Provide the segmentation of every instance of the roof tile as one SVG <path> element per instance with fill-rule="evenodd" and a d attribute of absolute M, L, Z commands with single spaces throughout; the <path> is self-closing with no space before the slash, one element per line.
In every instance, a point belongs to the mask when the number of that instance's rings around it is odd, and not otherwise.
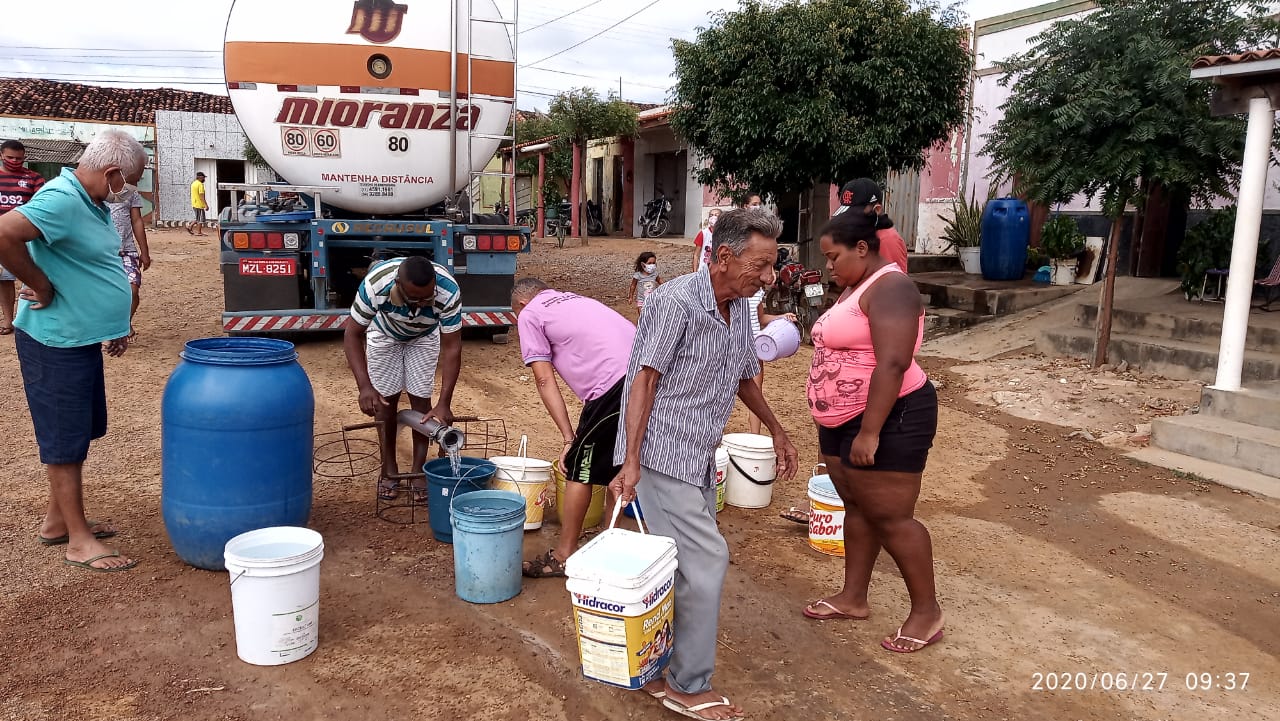
<path fill-rule="evenodd" d="M 230 99 L 225 96 L 167 88 L 145 89 L 107 87 L 32 78 L 0 78 L 0 115 L 32 116 L 74 120 L 154 124 L 155 110 L 227 114 L 233 113 Z"/>

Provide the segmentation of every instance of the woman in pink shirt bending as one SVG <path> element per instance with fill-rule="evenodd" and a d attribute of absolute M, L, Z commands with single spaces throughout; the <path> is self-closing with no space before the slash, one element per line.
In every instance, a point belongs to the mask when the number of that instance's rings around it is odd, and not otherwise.
<path fill-rule="evenodd" d="M 845 578 L 841 592 L 805 607 L 803 615 L 815 619 L 865 619 L 869 616 L 868 589 L 873 567 L 881 547 L 888 551 L 900 569 L 911 600 L 911 612 L 895 634 L 881 641 L 884 649 L 904 653 L 915 652 L 943 638 L 943 616 L 935 594 L 931 540 L 928 531 L 913 515 L 927 458 L 936 431 L 938 410 L 937 393 L 914 358 L 922 342 L 924 319 L 919 292 L 898 266 L 880 255 L 875 217 L 853 212 L 833 219 L 819 237 L 829 274 L 844 291 L 837 303 L 814 324 L 812 335 L 815 349 L 807 389 L 808 402 L 818 427 L 820 449 L 836 489 L 844 503 Z"/>

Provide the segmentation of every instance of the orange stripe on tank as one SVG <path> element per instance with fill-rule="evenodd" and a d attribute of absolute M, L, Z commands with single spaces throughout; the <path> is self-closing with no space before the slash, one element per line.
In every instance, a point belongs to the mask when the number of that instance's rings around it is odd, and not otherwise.
<path fill-rule="evenodd" d="M 281 85 L 362 86 L 366 87 L 411 88 L 449 92 L 449 51 L 357 45 L 231 41 L 224 45 L 225 74 L 228 82 L 252 82 Z M 459 94 L 475 93 L 509 98 L 514 96 L 514 62 L 476 59 L 472 64 L 474 89 L 467 82 L 467 54 L 458 53 L 457 81 Z M 385 55 L 392 63 L 392 73 L 380 81 L 368 72 L 368 59 L 375 54 Z"/>

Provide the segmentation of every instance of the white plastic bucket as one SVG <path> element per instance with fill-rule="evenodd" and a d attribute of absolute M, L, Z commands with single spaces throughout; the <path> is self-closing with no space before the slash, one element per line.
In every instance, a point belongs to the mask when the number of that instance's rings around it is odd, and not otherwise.
<path fill-rule="evenodd" d="M 773 485 L 776 478 L 776 456 L 771 437 L 753 434 L 738 433 L 725 435 L 722 443 L 729 456 L 729 465 L 726 471 L 726 487 L 725 500 L 728 505 L 744 508 L 763 508 L 771 504 Z"/>
<path fill-rule="evenodd" d="M 526 500 L 526 518 L 523 530 L 536 530 L 542 527 L 545 508 L 554 504 L 554 488 L 551 484 L 552 474 L 552 462 L 527 457 L 525 450 L 527 446 L 527 436 L 522 436 L 519 456 L 497 456 L 489 459 L 496 467 L 496 472 L 490 485 L 490 489 L 511 491 L 521 494 Z"/>
<path fill-rule="evenodd" d="M 728 451 L 722 447 L 718 447 L 715 454 L 715 467 L 716 509 L 717 513 L 724 510 L 725 505 L 726 483 L 726 474 L 730 461 Z"/>
<path fill-rule="evenodd" d="M 796 324 L 784 318 L 780 318 L 771 322 L 755 337 L 754 342 L 758 359 L 768 362 L 792 356 L 798 351 L 801 341 L 800 331 Z"/>
<path fill-rule="evenodd" d="M 313 530 L 297 527 L 270 527 L 240 534 L 227 542 L 224 548 L 224 562 L 229 573 L 237 653 L 240 659 L 251 664 L 265 666 L 286 664 L 308 656 L 317 648 L 319 635 L 319 594 L 320 566 L 324 549 L 322 536 Z"/>
<path fill-rule="evenodd" d="M 627 689 L 636 689 L 661 676 L 668 663 L 673 646 L 674 578 L 677 565 L 675 542 L 670 538 L 614 528 L 620 507 L 615 507 L 610 527 L 570 556 L 565 565 L 566 589 L 570 592 L 583 676 Z"/>
<path fill-rule="evenodd" d="M 816 475 L 817 468 L 826 464 L 818 464 L 814 469 L 808 484 L 808 496 L 810 500 L 809 545 L 815 550 L 828 555 L 844 556 L 844 538 L 843 531 L 845 515 L 845 506 L 828 474 Z"/>

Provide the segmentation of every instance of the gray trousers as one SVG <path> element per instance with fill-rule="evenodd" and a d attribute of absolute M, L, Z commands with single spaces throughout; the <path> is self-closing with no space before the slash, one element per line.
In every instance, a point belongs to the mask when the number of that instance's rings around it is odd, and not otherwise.
<path fill-rule="evenodd" d="M 643 466 L 637 490 L 646 527 L 652 533 L 673 538 L 676 542 L 678 567 L 675 578 L 674 645 L 667 678 L 668 684 L 680 693 L 695 694 L 709 690 L 715 665 L 722 589 L 729 562 L 727 543 L 718 530 L 715 511 L 716 495 L 714 487 L 700 488 Z"/>

